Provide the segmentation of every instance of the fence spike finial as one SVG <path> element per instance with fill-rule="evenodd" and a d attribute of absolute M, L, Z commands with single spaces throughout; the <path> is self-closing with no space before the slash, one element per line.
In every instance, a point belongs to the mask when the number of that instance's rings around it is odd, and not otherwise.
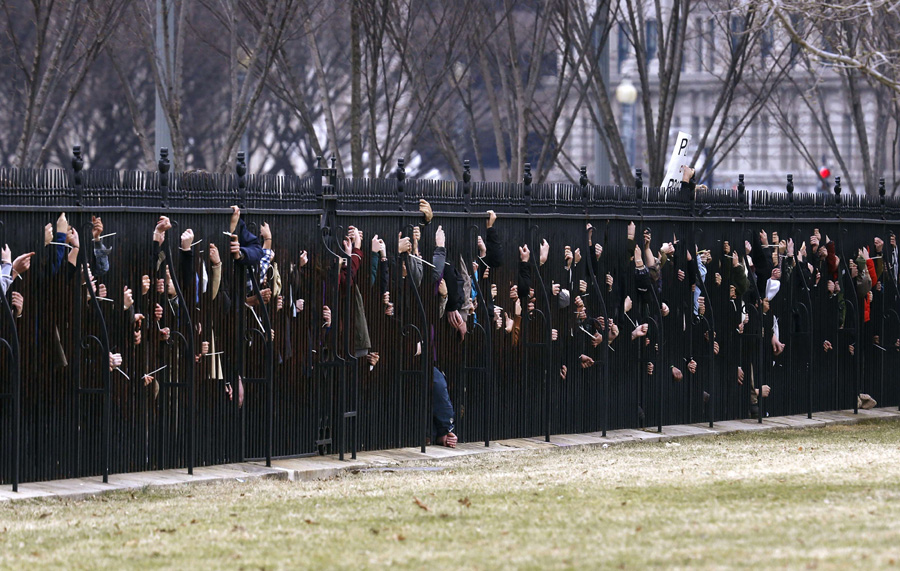
<path fill-rule="evenodd" d="M 406 177 L 405 164 L 405 160 L 401 157 L 397 162 L 396 176 L 397 180 L 397 196 L 398 194 L 399 207 L 401 211 L 405 210 L 405 181 Z"/>
<path fill-rule="evenodd" d="M 466 212 L 470 212 L 471 184 L 471 174 L 470 161 L 467 159 L 463 161 L 463 184 L 462 186 L 464 202 L 464 208 Z"/>
<path fill-rule="evenodd" d="M 786 190 L 788 194 L 790 207 L 790 217 L 794 218 L 793 206 L 794 202 L 794 191 L 793 174 L 787 174 L 787 179 Z"/>
<path fill-rule="evenodd" d="M 76 206 L 82 206 L 83 202 L 83 182 L 82 171 L 84 163 L 81 146 L 76 144 L 73 148 L 72 166 L 74 170 L 74 184 L 76 195 Z"/>
<path fill-rule="evenodd" d="M 579 183 L 581 187 L 581 192 L 582 206 L 586 213 L 589 191 L 588 187 L 589 181 L 587 174 L 587 166 L 583 164 L 580 168 L 580 174 Z"/>
<path fill-rule="evenodd" d="M 531 163 L 524 163 L 523 186 L 523 190 L 526 210 L 530 213 L 531 205 L 531 184 L 533 179 L 531 171 Z"/>
<path fill-rule="evenodd" d="M 245 154 L 242 150 L 237 153 L 236 170 L 238 184 L 239 204 L 240 208 L 244 208 L 246 203 L 246 197 L 247 193 L 246 188 L 246 180 L 247 166 L 245 160 Z"/>
<path fill-rule="evenodd" d="M 158 162 L 159 180 L 159 186 L 161 197 L 161 203 L 163 207 L 168 207 L 169 189 L 169 172 L 171 165 L 168 157 L 169 153 L 169 149 L 166 147 L 160 147 L 160 157 Z"/>

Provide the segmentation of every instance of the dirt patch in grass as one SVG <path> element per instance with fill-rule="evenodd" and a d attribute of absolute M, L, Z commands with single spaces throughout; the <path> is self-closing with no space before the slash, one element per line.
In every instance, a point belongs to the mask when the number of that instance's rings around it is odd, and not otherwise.
<path fill-rule="evenodd" d="M 663 443 L 638 443 L 615 447 L 483 455 L 440 461 L 441 471 L 360 472 L 325 481 L 299 483 L 263 481 L 182 487 L 113 494 L 77 502 L 35 500 L 0 506 L 0 568 L 183 568 L 193 564 L 208 568 L 381 568 L 389 565 L 417 568 L 525 568 L 767 567 L 870 568 L 900 566 L 900 423 L 883 422 L 796 431 L 775 431 Z"/>

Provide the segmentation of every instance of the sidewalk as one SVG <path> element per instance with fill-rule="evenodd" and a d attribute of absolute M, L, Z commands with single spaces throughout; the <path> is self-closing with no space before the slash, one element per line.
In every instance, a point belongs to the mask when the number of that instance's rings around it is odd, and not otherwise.
<path fill-rule="evenodd" d="M 194 468 L 194 476 L 188 475 L 186 469 L 178 469 L 110 475 L 108 484 L 104 484 L 100 476 L 92 477 L 20 484 L 18 493 L 13 493 L 10 485 L 0 486 L 0 503 L 35 498 L 64 498 L 70 500 L 80 500 L 94 495 L 118 491 L 139 490 L 148 486 L 156 487 L 235 480 L 242 482 L 257 478 L 300 481 L 333 477 L 347 471 L 374 470 L 404 470 L 403 464 L 412 461 L 435 460 L 482 453 L 510 453 L 524 450 L 579 446 L 608 446 L 631 442 L 656 442 L 687 438 L 706 437 L 747 431 L 808 428 L 837 424 L 850 424 L 870 419 L 900 420 L 900 413 L 894 407 L 862 410 L 855 416 L 852 410 L 815 413 L 811 420 L 804 415 L 766 418 L 761 425 L 755 420 L 737 420 L 716 422 L 712 430 L 705 424 L 663 426 L 663 434 L 652 431 L 625 429 L 608 431 L 606 439 L 598 433 L 554 435 L 549 444 L 540 437 L 493 441 L 488 449 L 482 442 L 461 444 L 456 450 L 431 445 L 423 455 L 418 447 L 359 453 L 356 460 L 339 461 L 336 456 L 323 456 L 274 461 L 270 469 L 262 463 L 253 462 Z"/>

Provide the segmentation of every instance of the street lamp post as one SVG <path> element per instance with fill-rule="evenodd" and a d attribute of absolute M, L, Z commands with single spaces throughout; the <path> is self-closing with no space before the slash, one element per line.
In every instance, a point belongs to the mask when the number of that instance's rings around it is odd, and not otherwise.
<path fill-rule="evenodd" d="M 617 101 L 621 106 L 625 148 L 629 165 L 629 171 L 633 168 L 635 161 L 635 148 L 636 144 L 635 129 L 635 103 L 638 97 L 638 93 L 636 88 L 629 78 L 625 78 L 615 90 L 615 96 Z"/>

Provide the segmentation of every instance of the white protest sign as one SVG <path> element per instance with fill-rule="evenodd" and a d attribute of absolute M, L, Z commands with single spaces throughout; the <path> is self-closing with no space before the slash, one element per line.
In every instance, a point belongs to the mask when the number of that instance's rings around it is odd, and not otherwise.
<path fill-rule="evenodd" d="M 661 187 L 667 190 L 680 188 L 680 184 L 682 180 L 682 167 L 689 166 L 688 146 L 691 139 L 691 135 L 679 131 L 673 151 L 667 167 L 666 175 L 662 182 Z"/>

